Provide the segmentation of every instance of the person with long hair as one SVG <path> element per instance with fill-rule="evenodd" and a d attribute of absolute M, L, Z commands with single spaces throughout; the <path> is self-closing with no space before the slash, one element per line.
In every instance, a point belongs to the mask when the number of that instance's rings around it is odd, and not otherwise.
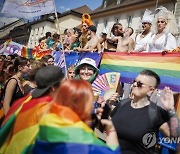
<path fill-rule="evenodd" d="M 8 79 L 4 87 L 4 96 L 3 103 L 4 113 L 6 114 L 8 111 L 10 107 L 13 103 L 16 100 L 24 96 L 24 92 L 22 84 L 22 80 L 24 75 L 28 73 L 29 69 L 29 63 L 28 59 L 27 59 L 23 57 L 17 57 L 14 62 L 14 67 L 15 75 Z"/>
<path fill-rule="evenodd" d="M 65 80 L 61 85 L 57 91 L 53 101 L 51 103 L 52 105 L 47 113 L 43 115 L 39 123 L 40 124 L 39 131 L 33 151 L 35 154 L 40 152 L 44 153 L 58 153 L 59 150 L 63 153 L 74 153 L 72 154 L 81 153 L 120 153 L 118 144 L 117 135 L 113 125 L 110 120 L 101 120 L 103 124 L 105 124 L 107 133 L 106 144 L 96 137 L 93 131 L 88 125 L 88 123 L 91 119 L 91 115 L 93 107 L 93 101 L 94 97 L 91 85 L 88 81 L 80 80 Z M 46 148 L 50 146 L 52 148 Z"/>
<path fill-rule="evenodd" d="M 160 7 L 156 9 L 159 12 L 155 14 L 155 19 L 153 24 L 152 25 L 152 32 L 153 34 L 147 46 L 147 49 L 145 49 L 149 52 L 162 52 L 165 50 L 171 50 L 176 48 L 177 46 L 176 44 L 176 40 L 174 36 L 178 33 L 178 25 L 177 27 L 176 19 L 172 12 L 171 12 L 164 7 Z"/>

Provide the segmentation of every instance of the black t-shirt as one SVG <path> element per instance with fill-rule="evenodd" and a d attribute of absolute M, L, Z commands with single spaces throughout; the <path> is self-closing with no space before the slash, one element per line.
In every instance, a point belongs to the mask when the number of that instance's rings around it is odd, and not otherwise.
<path fill-rule="evenodd" d="M 167 112 L 163 109 L 158 106 L 157 109 L 157 123 L 154 123 L 154 126 L 151 124 L 148 112 L 148 109 L 149 105 L 142 108 L 136 109 L 132 108 L 130 102 L 131 101 L 128 102 L 122 106 L 117 106 L 116 111 L 112 116 L 112 120 L 114 124 L 115 128 L 117 132 L 118 138 L 122 152 L 122 154 L 146 154 L 152 153 L 152 147 L 147 149 L 143 143 L 143 136 L 148 133 L 155 133 L 156 136 L 158 131 L 161 125 L 169 120 L 169 118 Z"/>

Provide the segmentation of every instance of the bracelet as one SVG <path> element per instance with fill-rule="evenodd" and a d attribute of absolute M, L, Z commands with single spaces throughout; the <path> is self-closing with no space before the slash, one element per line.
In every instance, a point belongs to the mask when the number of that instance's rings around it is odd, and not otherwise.
<path fill-rule="evenodd" d="M 114 129 L 110 130 L 108 130 L 107 129 L 106 134 L 108 137 L 111 132 L 116 132 L 116 130 Z"/>
<path fill-rule="evenodd" d="M 170 118 L 174 116 L 176 113 L 177 112 L 173 109 L 171 109 L 167 111 Z"/>

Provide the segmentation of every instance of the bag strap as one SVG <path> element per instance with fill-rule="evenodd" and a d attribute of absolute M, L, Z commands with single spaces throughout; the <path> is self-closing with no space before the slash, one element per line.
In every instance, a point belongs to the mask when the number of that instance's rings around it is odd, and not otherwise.
<path fill-rule="evenodd" d="M 156 104 L 152 102 L 150 102 L 148 109 L 148 116 L 150 120 L 151 126 L 153 127 L 157 125 L 158 121 L 157 105 L 158 104 Z"/>
<path fill-rule="evenodd" d="M 165 40 L 164 47 L 166 47 L 168 39 L 168 34 L 165 34 Z"/>

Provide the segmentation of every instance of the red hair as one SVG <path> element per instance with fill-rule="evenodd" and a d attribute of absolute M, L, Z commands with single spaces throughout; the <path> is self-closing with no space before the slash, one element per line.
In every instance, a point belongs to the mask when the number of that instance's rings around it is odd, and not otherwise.
<path fill-rule="evenodd" d="M 62 83 L 57 91 L 56 97 L 55 97 L 54 101 L 59 104 L 70 108 L 79 115 L 80 118 L 85 122 L 89 120 L 90 120 L 90 115 L 91 111 L 93 108 L 93 92 L 91 86 L 91 85 L 88 81 L 82 80 L 67 80 Z"/>

